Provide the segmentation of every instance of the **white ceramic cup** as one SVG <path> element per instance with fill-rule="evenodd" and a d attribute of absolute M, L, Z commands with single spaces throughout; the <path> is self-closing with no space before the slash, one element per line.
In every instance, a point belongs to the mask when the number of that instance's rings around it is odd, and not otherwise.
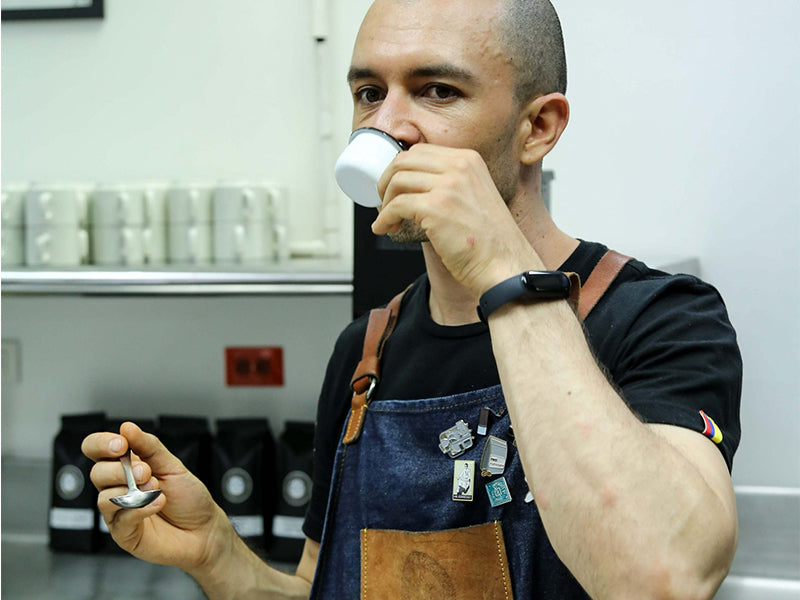
<path fill-rule="evenodd" d="M 212 187 L 204 185 L 189 185 L 180 185 L 170 188 L 167 192 L 167 218 L 170 223 L 190 223 L 195 224 L 211 222 L 211 207 Z"/>
<path fill-rule="evenodd" d="M 272 256 L 272 242 L 269 221 L 234 222 L 214 222 L 214 258 L 216 263 L 246 263 L 265 262 Z"/>
<path fill-rule="evenodd" d="M 0 215 L 3 227 L 20 227 L 24 226 L 25 204 L 25 195 L 28 189 L 26 184 L 2 186 L 2 203 L 0 207 Z"/>
<path fill-rule="evenodd" d="M 114 227 L 120 228 L 135 226 L 141 226 L 144 220 L 144 195 L 141 189 L 122 186 L 112 186 L 110 187 L 100 187 L 94 190 L 91 197 L 91 222 L 93 227 L 109 228 Z"/>
<path fill-rule="evenodd" d="M 167 194 L 169 187 L 167 183 L 148 183 L 143 185 L 144 205 L 144 223 L 149 225 L 155 223 L 165 223 L 167 219 L 166 202 L 167 204 Z"/>
<path fill-rule="evenodd" d="M 382 202 L 377 190 L 377 183 L 386 168 L 398 153 L 405 149 L 403 144 L 387 133 L 374 128 L 360 128 L 352 132 L 348 144 L 337 159 L 334 170 L 336 180 L 342 191 L 356 203 L 366 207 L 379 207 Z"/>
<path fill-rule="evenodd" d="M 200 223 L 183 223 L 169 222 L 168 227 L 168 258 L 170 263 L 179 264 L 206 264 L 211 262 L 212 252 L 212 226 L 210 222 Z"/>
<path fill-rule="evenodd" d="M 3 267 L 20 266 L 24 264 L 25 248 L 25 241 L 24 228 L 20 226 L 9 226 L 3 225 L 0 235 L 0 243 L 2 247 L 1 254 L 2 258 L 1 263 Z"/>
<path fill-rule="evenodd" d="M 267 189 L 261 185 L 246 184 L 222 184 L 214 189 L 213 198 L 213 218 L 215 222 L 262 222 L 268 219 L 270 199 Z"/>
<path fill-rule="evenodd" d="M 88 258 L 89 243 L 87 231 L 76 224 L 27 225 L 25 232 L 25 263 L 29 266 L 77 266 L 85 262 Z"/>
<path fill-rule="evenodd" d="M 269 196 L 273 258 L 277 262 L 287 262 L 290 258 L 289 221 L 289 206 L 287 192 L 286 188 L 271 183 L 263 184 L 268 192 Z"/>
<path fill-rule="evenodd" d="M 165 221 L 146 223 L 143 229 L 143 238 L 145 261 L 148 264 L 163 264 L 167 262 L 167 226 Z"/>
<path fill-rule="evenodd" d="M 143 264 L 145 259 L 143 230 L 140 224 L 131 226 L 96 226 L 92 228 L 91 233 L 93 260 L 94 264 L 101 265 L 131 266 Z"/>
<path fill-rule="evenodd" d="M 86 226 L 88 219 L 88 207 L 90 190 L 86 186 L 74 185 L 56 185 L 43 187 L 33 187 L 26 192 L 25 199 L 25 222 L 27 226 L 56 225 L 79 225 Z"/>
<path fill-rule="evenodd" d="M 167 244 L 167 194 L 169 187 L 168 183 L 152 182 L 143 185 L 144 203 L 144 229 L 143 229 L 145 260 L 146 264 L 166 264 L 168 255 Z"/>

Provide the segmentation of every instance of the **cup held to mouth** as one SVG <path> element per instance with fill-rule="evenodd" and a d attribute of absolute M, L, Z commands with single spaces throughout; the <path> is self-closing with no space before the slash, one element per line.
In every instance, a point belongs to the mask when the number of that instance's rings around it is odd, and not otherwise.
<path fill-rule="evenodd" d="M 404 145 L 389 134 L 376 128 L 367 127 L 357 129 L 351 134 L 349 142 L 337 160 L 334 171 L 336 180 L 342 191 L 356 203 L 366 207 L 379 207 L 382 202 L 377 190 L 377 183 L 386 168 L 398 153 L 405 149 Z"/>

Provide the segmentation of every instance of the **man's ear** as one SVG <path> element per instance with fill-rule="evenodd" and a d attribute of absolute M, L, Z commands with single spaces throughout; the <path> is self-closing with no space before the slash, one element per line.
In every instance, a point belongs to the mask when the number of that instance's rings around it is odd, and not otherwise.
<path fill-rule="evenodd" d="M 559 93 L 546 94 L 530 101 L 523 111 L 520 131 L 522 138 L 520 162 L 527 165 L 531 165 L 541 161 L 546 154 L 555 146 L 568 123 L 570 109 L 568 101 L 564 95 Z"/>

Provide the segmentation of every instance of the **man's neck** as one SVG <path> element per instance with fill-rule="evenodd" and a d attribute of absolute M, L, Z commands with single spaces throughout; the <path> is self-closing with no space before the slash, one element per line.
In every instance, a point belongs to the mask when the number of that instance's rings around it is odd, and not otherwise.
<path fill-rule="evenodd" d="M 479 298 L 453 278 L 429 243 L 423 243 L 423 249 L 430 286 L 429 308 L 433 321 L 439 324 L 452 326 L 478 322 L 476 308 Z M 579 242 L 561 231 L 557 228 L 542 204 L 539 211 L 533 210 L 518 219 L 518 225 L 547 270 L 557 270 L 577 247 Z M 540 268 L 536 265 L 530 265 L 531 269 Z"/>

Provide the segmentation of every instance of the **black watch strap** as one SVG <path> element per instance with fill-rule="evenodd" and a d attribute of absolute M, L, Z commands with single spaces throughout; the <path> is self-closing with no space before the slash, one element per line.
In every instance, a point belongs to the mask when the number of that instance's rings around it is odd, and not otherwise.
<path fill-rule="evenodd" d="M 572 278 L 566 273 L 559 271 L 527 271 L 499 283 L 489 289 L 481 296 L 477 310 L 479 316 L 482 321 L 486 322 L 491 313 L 504 304 L 515 300 L 536 301 L 558 300 L 570 298 L 572 287 Z M 581 287 L 578 281 L 577 286 Z"/>

